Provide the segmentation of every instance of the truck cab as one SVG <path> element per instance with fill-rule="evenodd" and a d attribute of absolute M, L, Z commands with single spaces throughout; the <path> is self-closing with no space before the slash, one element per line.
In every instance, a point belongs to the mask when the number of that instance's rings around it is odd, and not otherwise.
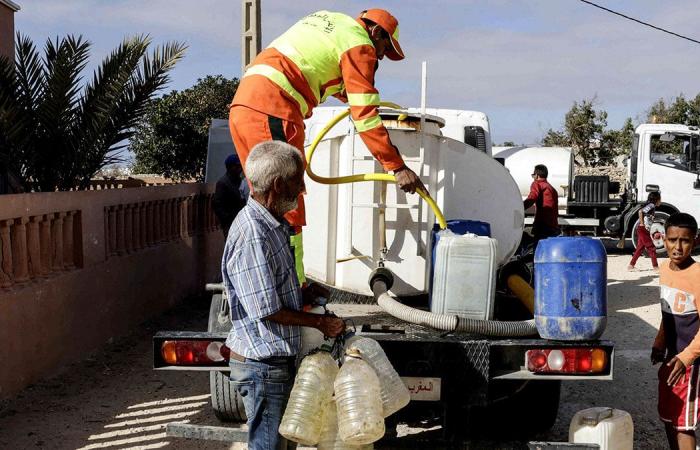
<path fill-rule="evenodd" d="M 649 191 L 660 191 L 662 196 L 662 205 L 657 209 L 663 213 L 668 214 L 678 211 L 686 212 L 700 219 L 700 186 L 698 171 L 700 136 L 700 130 L 696 127 L 674 124 L 642 124 L 636 129 L 628 166 L 628 189 L 638 202 L 644 202 Z"/>

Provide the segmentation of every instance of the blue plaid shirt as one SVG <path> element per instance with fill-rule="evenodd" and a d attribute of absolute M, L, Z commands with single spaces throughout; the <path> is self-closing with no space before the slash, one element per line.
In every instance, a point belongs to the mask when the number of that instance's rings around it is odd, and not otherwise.
<path fill-rule="evenodd" d="M 275 356 L 294 356 L 300 351 L 301 341 L 299 326 L 283 325 L 264 319 L 284 308 L 298 311 L 302 309 L 302 298 L 290 246 L 288 225 L 275 219 L 270 212 L 250 196 L 247 204 L 236 217 L 230 229 L 224 251 L 222 262 L 222 273 L 231 311 L 232 328 L 225 344 L 233 351 L 247 358 L 259 360 Z"/>

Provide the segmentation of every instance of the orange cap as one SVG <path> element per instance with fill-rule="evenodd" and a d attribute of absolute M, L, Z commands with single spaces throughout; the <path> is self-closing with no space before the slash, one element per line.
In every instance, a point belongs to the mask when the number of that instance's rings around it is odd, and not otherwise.
<path fill-rule="evenodd" d="M 399 29 L 397 19 L 387 11 L 383 9 L 370 9 L 362 12 L 358 19 L 366 19 L 375 23 L 388 33 L 392 44 L 392 48 L 386 51 L 386 56 L 390 59 L 396 61 L 404 59 L 404 54 L 398 41 L 399 37 Z"/>

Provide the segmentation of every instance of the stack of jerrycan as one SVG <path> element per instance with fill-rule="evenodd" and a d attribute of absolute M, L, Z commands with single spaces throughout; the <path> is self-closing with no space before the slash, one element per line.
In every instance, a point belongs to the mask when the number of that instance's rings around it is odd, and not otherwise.
<path fill-rule="evenodd" d="M 345 358 L 340 370 L 330 352 L 331 348 L 326 344 L 302 359 L 278 432 L 287 439 L 305 445 L 316 445 L 323 450 L 372 450 L 372 443 L 383 437 L 385 430 L 384 418 L 406 406 L 410 400 L 410 393 L 386 356 L 379 343 L 369 338 L 350 334 L 347 339 Z"/>
<path fill-rule="evenodd" d="M 279 427 L 279 434 L 290 440 L 305 445 L 316 445 L 320 438 L 324 412 L 332 405 L 333 387 L 334 380 L 338 372 L 338 366 L 330 353 L 330 347 L 323 346 L 318 352 L 306 356 L 302 361 L 297 373 L 284 414 Z"/>

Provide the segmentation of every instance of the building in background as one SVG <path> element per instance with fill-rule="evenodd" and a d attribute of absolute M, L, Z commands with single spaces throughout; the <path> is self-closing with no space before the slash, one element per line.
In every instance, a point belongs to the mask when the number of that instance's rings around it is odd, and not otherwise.
<path fill-rule="evenodd" d="M 14 28 L 14 13 L 20 9 L 20 6 L 10 0 L 0 0 L 0 55 L 5 56 L 10 58 L 14 58 L 14 37 L 15 33 Z"/>

